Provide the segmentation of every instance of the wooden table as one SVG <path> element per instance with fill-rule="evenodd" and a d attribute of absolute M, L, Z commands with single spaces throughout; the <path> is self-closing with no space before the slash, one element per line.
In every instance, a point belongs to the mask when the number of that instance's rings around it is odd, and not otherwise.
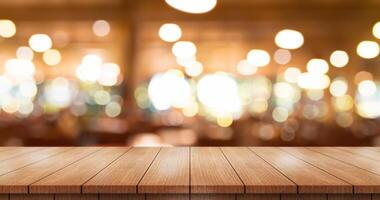
<path fill-rule="evenodd" d="M 133 200 L 154 199 L 192 200 L 213 199 L 228 200 L 232 199 L 247 200 L 276 200 L 307 199 L 312 200 L 327 199 L 331 200 L 346 199 L 380 200 L 380 148 L 370 147 L 185 147 L 143 148 L 120 147 L 0 147 L 0 200 L 34 199 L 43 200 L 74 200 L 78 199 L 87 200 L 114 200 L 129 199 Z"/>

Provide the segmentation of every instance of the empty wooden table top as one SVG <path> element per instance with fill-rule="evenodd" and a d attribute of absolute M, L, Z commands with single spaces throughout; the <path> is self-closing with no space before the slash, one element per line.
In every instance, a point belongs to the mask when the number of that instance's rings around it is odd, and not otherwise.
<path fill-rule="evenodd" d="M 192 194 L 307 194 L 360 194 L 380 193 L 380 148 L 372 147 L 237 147 L 159 147 L 152 148 L 126 147 L 0 147 L 0 193 L 7 194 L 90 194 Z"/>

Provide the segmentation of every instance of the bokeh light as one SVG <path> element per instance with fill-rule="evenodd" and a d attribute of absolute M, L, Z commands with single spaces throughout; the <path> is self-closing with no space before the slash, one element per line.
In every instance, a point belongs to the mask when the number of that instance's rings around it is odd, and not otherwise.
<path fill-rule="evenodd" d="M 205 13 L 210 11 L 216 6 L 217 2 L 217 0 L 165 0 L 166 3 L 172 7 L 181 11 L 189 13 L 198 14 Z"/>
<path fill-rule="evenodd" d="M 32 49 L 26 46 L 22 46 L 18 48 L 16 52 L 16 57 L 20 59 L 33 60 L 34 54 Z"/>
<path fill-rule="evenodd" d="M 372 31 L 373 35 L 377 38 L 380 39 L 380 22 L 378 22 L 373 26 Z"/>
<path fill-rule="evenodd" d="M 247 62 L 255 67 L 263 67 L 269 64 L 270 62 L 270 56 L 267 51 L 258 49 L 253 49 L 249 51 L 247 55 Z"/>
<path fill-rule="evenodd" d="M 172 48 L 172 53 L 178 58 L 193 58 L 195 55 L 197 51 L 195 44 L 189 41 L 179 41 L 175 43 L 174 44 Z"/>
<path fill-rule="evenodd" d="M 54 49 L 50 49 L 46 51 L 43 54 L 43 59 L 46 64 L 52 66 L 59 64 L 61 61 L 61 54 L 58 50 Z"/>
<path fill-rule="evenodd" d="M 372 41 L 363 41 L 358 44 L 356 51 L 359 56 L 365 59 L 371 59 L 377 57 L 379 54 L 379 46 L 376 42 Z"/>
<path fill-rule="evenodd" d="M 298 79 L 298 78 L 301 74 L 301 72 L 298 68 L 294 67 L 289 67 L 285 70 L 284 75 L 284 77 L 286 81 L 293 83 L 297 83 Z"/>
<path fill-rule="evenodd" d="M 275 37 L 275 44 L 281 48 L 288 49 L 296 49 L 302 46 L 304 42 L 303 34 L 295 30 L 288 29 L 284 29 L 277 33 Z"/>
<path fill-rule="evenodd" d="M 169 23 L 171 24 L 163 24 L 160 28 L 158 33 L 160 38 L 164 41 L 169 42 L 174 42 L 180 39 L 182 35 L 182 32 L 180 27 L 176 24 L 175 24 Z"/>
<path fill-rule="evenodd" d="M 246 76 L 255 74 L 257 71 L 258 70 L 257 67 L 251 64 L 246 60 L 245 59 L 238 62 L 237 67 L 236 66 L 238 73 L 240 73 L 242 75 L 246 75 Z"/>
<path fill-rule="evenodd" d="M 347 53 L 345 51 L 337 50 L 330 55 L 330 63 L 334 66 L 339 68 L 343 67 L 347 65 L 349 61 L 349 57 Z"/>
<path fill-rule="evenodd" d="M 363 96 L 367 96 L 365 97 L 371 96 L 375 94 L 377 89 L 376 85 L 373 81 L 369 80 L 365 80 L 361 82 L 360 82 L 358 86 L 358 89 L 359 93 Z"/>
<path fill-rule="evenodd" d="M 8 38 L 13 37 L 16 33 L 16 26 L 13 21 L 5 19 L 1 20 L 0 21 L 0 36 L 6 38 Z"/>
<path fill-rule="evenodd" d="M 290 51 L 285 49 L 280 49 L 276 50 L 273 57 L 274 61 L 278 64 L 284 65 L 290 62 L 292 57 Z"/>
<path fill-rule="evenodd" d="M 98 20 L 93 23 L 92 30 L 95 35 L 99 37 L 103 37 L 107 36 L 110 32 L 111 28 L 109 23 L 107 21 L 103 20 Z"/>
<path fill-rule="evenodd" d="M 52 46 L 52 41 L 50 37 L 48 35 L 44 34 L 35 34 L 31 36 L 29 40 L 29 45 L 34 51 L 39 52 L 43 52 L 49 50 Z"/>
<path fill-rule="evenodd" d="M 328 64 L 325 60 L 321 59 L 317 59 L 315 58 L 310 60 L 309 60 L 307 64 L 307 68 L 308 72 L 309 72 L 313 74 L 325 74 L 327 73 L 329 69 L 329 65 Z"/>

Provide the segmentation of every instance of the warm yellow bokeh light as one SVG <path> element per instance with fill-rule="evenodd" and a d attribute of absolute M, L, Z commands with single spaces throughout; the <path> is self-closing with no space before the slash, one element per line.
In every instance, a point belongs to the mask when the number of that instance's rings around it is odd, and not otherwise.
<path fill-rule="evenodd" d="M 158 33 L 160 38 L 164 41 L 169 42 L 174 42 L 180 39 L 182 35 L 182 32 L 180 27 L 176 24 L 175 24 L 169 23 L 171 24 L 163 24 L 160 28 Z"/>
<path fill-rule="evenodd" d="M 34 51 L 39 52 L 43 52 L 49 50 L 52 46 L 52 41 L 50 37 L 48 35 L 44 34 L 35 34 L 31 36 L 29 40 L 29 45 Z"/>
<path fill-rule="evenodd" d="M 377 22 L 373 27 L 372 32 L 375 37 L 379 39 L 380 39 L 380 22 Z"/>
<path fill-rule="evenodd" d="M 282 107 L 277 107 L 273 110 L 272 114 L 272 118 L 277 122 L 285 122 L 287 119 L 289 115 L 289 113 L 287 109 Z"/>
<path fill-rule="evenodd" d="M 308 89 L 313 89 L 317 90 L 324 89 L 328 87 L 330 83 L 330 80 L 328 76 L 323 74 L 315 74 L 308 72 L 301 74 L 298 79 L 298 84 L 301 88 Z"/>
<path fill-rule="evenodd" d="M 307 64 L 307 68 L 308 72 L 315 74 L 325 74 L 327 73 L 329 69 L 329 65 L 328 65 L 327 61 L 326 61 L 322 59 L 311 59 Z"/>
<path fill-rule="evenodd" d="M 285 49 L 280 49 L 276 50 L 274 54 L 274 58 L 273 58 L 275 62 L 282 65 L 286 64 L 290 62 L 292 57 L 291 58 L 291 54 L 289 50 Z"/>
<path fill-rule="evenodd" d="M 358 86 L 358 90 L 361 95 L 366 97 L 371 96 L 375 94 L 377 90 L 376 84 L 373 81 L 369 80 L 365 80 L 361 82 L 360 82 Z"/>
<path fill-rule="evenodd" d="M 334 66 L 339 68 L 343 67 L 347 65 L 349 61 L 349 57 L 347 53 L 345 51 L 337 50 L 333 52 L 330 57 L 330 63 Z"/>
<path fill-rule="evenodd" d="M 376 57 L 379 55 L 379 51 L 380 51 L 378 43 L 377 43 L 373 41 L 363 41 L 358 44 L 356 51 L 359 56 L 365 59 L 371 59 Z"/>
<path fill-rule="evenodd" d="M 270 56 L 267 51 L 259 49 L 253 49 L 247 53 L 247 59 L 248 63 L 256 67 L 263 67 L 269 64 L 270 62 Z"/>
<path fill-rule="evenodd" d="M 195 77 L 200 75 L 203 71 L 203 67 L 202 63 L 201 63 L 197 61 L 188 66 L 186 66 L 185 71 L 186 74 L 192 77 Z"/>
<path fill-rule="evenodd" d="M 284 73 L 284 77 L 287 82 L 295 83 L 298 81 L 298 77 L 301 75 L 301 71 L 298 68 L 294 67 L 290 67 L 286 69 Z"/>
<path fill-rule="evenodd" d="M 295 30 L 285 29 L 276 34 L 275 39 L 275 41 L 276 45 L 282 48 L 287 49 L 296 49 L 302 46 L 304 42 L 303 34 Z"/>
<path fill-rule="evenodd" d="M 172 48 L 172 53 L 178 58 L 191 58 L 195 57 L 195 55 L 197 51 L 197 49 L 194 43 L 189 41 L 179 41 L 175 43 L 174 44 Z"/>
<path fill-rule="evenodd" d="M 93 32 L 96 36 L 101 37 L 107 36 L 110 32 L 111 26 L 110 28 L 110 24 L 107 21 L 103 20 L 98 20 L 96 21 L 95 21 L 92 27 Z"/>
<path fill-rule="evenodd" d="M 355 75 L 354 80 L 355 84 L 359 84 L 361 82 L 365 80 L 373 80 L 373 75 L 369 72 L 365 71 L 361 71 L 359 72 Z"/>
<path fill-rule="evenodd" d="M 5 38 L 9 38 L 15 35 L 16 33 L 16 27 L 13 21 L 9 20 L 0 20 L 0 36 Z"/>
<path fill-rule="evenodd" d="M 26 46 L 22 46 L 18 48 L 16 52 L 16 57 L 20 59 L 32 60 L 34 56 L 33 50 L 30 48 Z"/>
<path fill-rule="evenodd" d="M 330 88 L 329 90 L 332 95 L 338 97 L 338 96 L 342 96 L 346 94 L 348 90 L 348 86 L 346 81 L 345 80 L 341 78 L 337 78 L 331 83 Z"/>
<path fill-rule="evenodd" d="M 252 75 L 256 73 L 257 71 L 257 67 L 253 66 L 252 64 L 248 63 L 248 61 L 244 59 L 244 60 L 239 61 L 239 62 L 236 68 L 239 73 L 239 74 L 249 76 L 247 75 Z"/>
<path fill-rule="evenodd" d="M 232 115 L 227 115 L 225 116 L 221 116 L 217 118 L 217 124 L 222 127 L 230 127 L 228 126 L 232 125 L 233 121 L 233 119 Z"/>
<path fill-rule="evenodd" d="M 61 60 L 61 54 L 58 50 L 54 49 L 50 49 L 46 51 L 43 54 L 43 59 L 46 64 L 52 66 L 59 64 Z"/>
<path fill-rule="evenodd" d="M 185 12 L 194 14 L 198 14 L 205 13 L 210 11 L 216 6 L 217 2 L 217 0 L 165 0 L 166 3 L 172 7 L 178 10 Z"/>

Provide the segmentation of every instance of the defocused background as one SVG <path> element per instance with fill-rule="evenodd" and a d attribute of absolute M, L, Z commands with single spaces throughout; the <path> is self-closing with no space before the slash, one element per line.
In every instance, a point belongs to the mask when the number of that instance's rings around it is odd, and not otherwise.
<path fill-rule="evenodd" d="M 372 0 L 182 0 L 1 0 L 0 8 L 0 145 L 48 146 L 59 145 L 134 145 L 139 146 L 206 145 L 380 145 L 380 59 L 379 52 L 380 32 L 380 1 Z"/>

